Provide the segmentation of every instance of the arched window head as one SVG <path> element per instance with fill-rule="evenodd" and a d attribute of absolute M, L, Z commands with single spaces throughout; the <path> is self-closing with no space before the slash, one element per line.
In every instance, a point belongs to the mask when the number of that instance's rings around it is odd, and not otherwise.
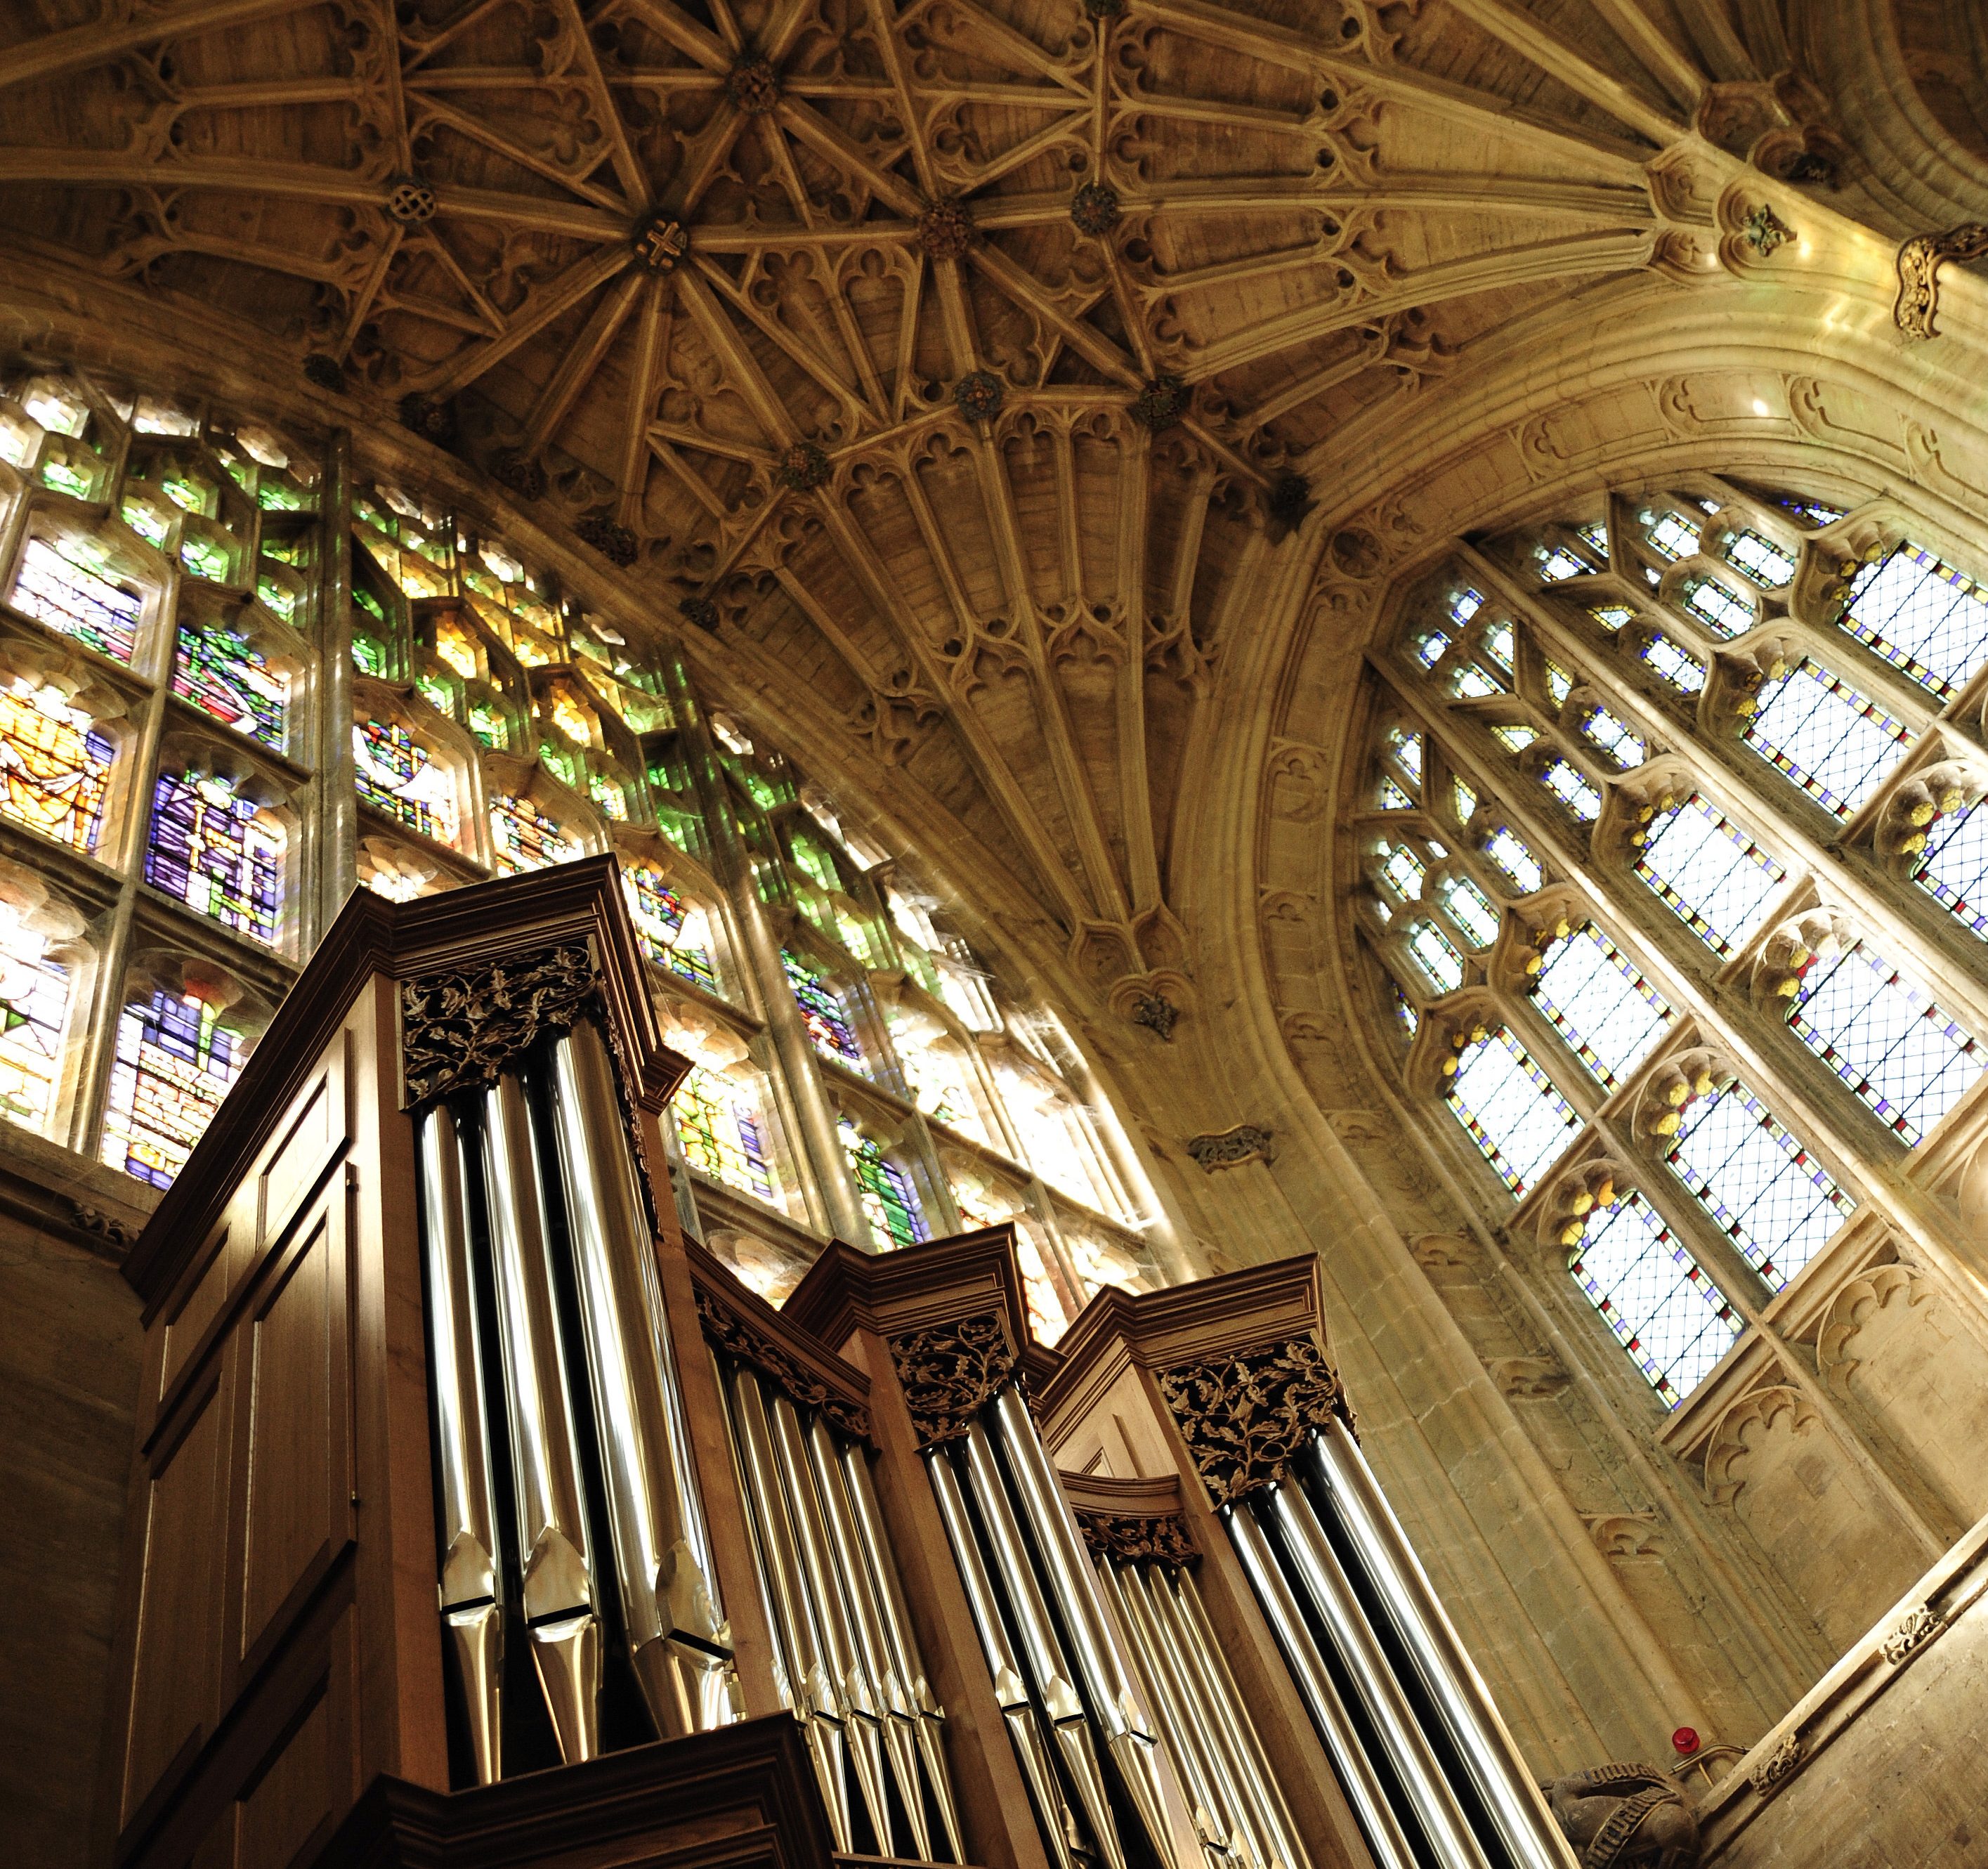
<path fill-rule="evenodd" d="M 1509 1190 L 1516 1195 L 1525 1194 L 1575 1138 L 1581 1126 L 1580 1117 L 1509 1026 L 1501 1025 L 1493 1030 L 1478 1028 L 1456 1035 L 1454 1058 L 1445 1059 L 1445 1103 Z"/>
<path fill-rule="evenodd" d="M 489 817 L 499 875 L 522 874 L 573 861 L 587 854 L 587 838 L 576 818 L 549 802 L 526 767 L 520 775 L 506 783 L 502 775 L 493 770 Z"/>
<path fill-rule="evenodd" d="M 846 1114 L 838 1119 L 838 1135 L 865 1214 L 877 1245 L 887 1250 L 919 1243 L 930 1235 L 910 1174 L 887 1153 L 884 1143 Z"/>
<path fill-rule="evenodd" d="M 25 540 L 9 600 L 22 613 L 116 662 L 131 662 L 152 591 L 126 561 L 131 556 L 94 535 L 39 530 Z"/>
<path fill-rule="evenodd" d="M 701 1173 L 770 1205 L 779 1204 L 779 1190 L 763 1115 L 762 1096 L 754 1075 L 742 1065 L 722 1072 L 700 1062 L 672 1095 L 671 1109 L 678 1136 L 690 1166 Z"/>
<path fill-rule="evenodd" d="M 290 831 L 276 785 L 222 750 L 190 741 L 165 749 L 154 789 L 144 865 L 145 882 L 200 914 L 269 946 L 282 938 L 282 913 Z"/>
<path fill-rule="evenodd" d="M 159 1189 L 170 1186 L 247 1060 L 250 1014 L 232 982 L 189 976 L 169 957 L 142 957 L 130 977 L 129 998 L 120 1017 L 100 1152 L 105 1163 Z"/>
<path fill-rule="evenodd" d="M 821 1057 L 861 1075 L 870 1075 L 864 1050 L 844 1002 L 815 964 L 789 949 L 782 948 L 782 966 L 811 1044 Z"/>
<path fill-rule="evenodd" d="M 104 828 L 119 741 L 108 727 L 124 710 L 121 696 L 89 668 L 86 659 L 12 636 L 0 638 L 0 815 L 86 855 L 96 853 Z"/>
<path fill-rule="evenodd" d="M 654 862 L 623 854 L 620 866 L 624 894 L 641 946 L 649 959 L 715 995 L 722 993 L 715 957 L 715 946 L 709 912 L 691 902 L 671 885 L 661 867 Z"/>
<path fill-rule="evenodd" d="M 452 848 L 462 845 L 462 777 L 460 761 L 446 752 L 430 718 L 425 726 L 417 723 L 386 690 L 366 685 L 355 692 L 355 717 L 352 730 L 355 786 L 362 804 L 407 830 Z"/>
<path fill-rule="evenodd" d="M 306 663 L 299 647 L 284 633 L 238 611 L 231 617 L 214 608 L 202 615 L 182 592 L 177 628 L 173 684 L 174 692 L 224 726 L 281 752 L 287 742 L 292 698 Z"/>
<path fill-rule="evenodd" d="M 357 868 L 360 885 L 391 901 L 413 901 L 450 886 L 437 860 L 430 854 L 390 838 L 361 836 L 357 848 Z"/>

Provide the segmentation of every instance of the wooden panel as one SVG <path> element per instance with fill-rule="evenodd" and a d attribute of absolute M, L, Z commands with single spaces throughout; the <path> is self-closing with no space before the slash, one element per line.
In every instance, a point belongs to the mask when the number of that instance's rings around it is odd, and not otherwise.
<path fill-rule="evenodd" d="M 177 1762 L 185 1761 L 211 1728 L 216 1712 L 223 1552 L 219 1477 L 227 1449 L 228 1410 L 221 1399 L 225 1386 L 218 1371 L 211 1386 L 189 1398 L 181 1410 L 177 1433 L 154 1451 L 142 1483 L 137 1627 L 123 1776 L 120 1821 L 127 1821 Z"/>
<path fill-rule="evenodd" d="M 348 1033 L 340 1031 L 326 1049 L 320 1068 L 297 1095 L 278 1130 L 260 1173 L 262 1223 L 260 1238 L 265 1244 L 279 1240 L 305 1198 L 349 1140 L 350 1126 L 348 1095 Z"/>
<path fill-rule="evenodd" d="M 324 1194 L 269 1271 L 245 1319 L 241 1430 L 234 1495 L 239 1502 L 238 1660 L 252 1664 L 277 1639 L 351 1534 L 348 1313 L 350 1278 L 345 1187 L 342 1176 Z"/>
<path fill-rule="evenodd" d="M 226 1295 L 228 1230 L 225 1224 L 218 1231 L 204 1254 L 196 1261 L 181 1288 L 184 1294 L 176 1309 L 171 1311 L 161 1325 L 162 1347 L 155 1400 L 163 1404 L 220 1310 Z"/>
<path fill-rule="evenodd" d="M 315 1694 L 303 1717 L 289 1732 L 236 1806 L 235 1869 L 289 1869 L 309 1843 L 326 1834 L 350 1799 L 337 1795 L 340 1777 L 350 1778 L 350 1762 L 335 1755 L 336 1724 L 328 1695 Z"/>

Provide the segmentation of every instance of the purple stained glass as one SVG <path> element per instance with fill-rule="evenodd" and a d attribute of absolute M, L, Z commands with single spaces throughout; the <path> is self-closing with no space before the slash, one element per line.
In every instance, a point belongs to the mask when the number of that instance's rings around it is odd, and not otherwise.
<path fill-rule="evenodd" d="M 1913 879 L 1978 936 L 1988 940 L 1988 800 L 1952 814 L 1934 825 Z"/>
<path fill-rule="evenodd" d="M 1844 630 L 1942 699 L 1949 699 L 1988 656 L 1988 594 L 1973 577 L 1946 564 L 1925 547 L 1906 540 L 1877 563 L 1861 567 L 1854 577 L 1849 601 L 1839 621 Z"/>
<path fill-rule="evenodd" d="M 277 940 L 281 910 L 285 834 L 264 808 L 238 794 L 232 782 L 215 774 L 161 773 L 157 783 L 144 871 L 145 881 L 201 914 L 269 944 Z"/>

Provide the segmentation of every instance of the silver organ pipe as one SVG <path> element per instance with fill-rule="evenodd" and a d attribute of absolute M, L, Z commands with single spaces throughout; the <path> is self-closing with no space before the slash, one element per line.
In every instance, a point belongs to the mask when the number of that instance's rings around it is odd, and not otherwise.
<path fill-rule="evenodd" d="M 445 1105 L 424 1111 L 418 1127 L 425 1287 L 435 1325 L 429 1346 L 434 1403 L 434 1454 L 441 1549 L 440 1593 L 442 1620 L 463 1690 L 468 1740 L 478 1783 L 490 1784 L 501 1774 L 503 1608 L 489 1440 L 484 1415 L 485 1375 L 477 1319 L 462 1160 L 463 1143 L 455 1116 Z"/>
<path fill-rule="evenodd" d="M 552 1045 L 548 1099 L 577 1287 L 627 1644 L 651 1717 L 662 1737 L 712 1728 L 729 1718 L 732 1661 L 691 1462 L 683 1405 L 642 1204 L 604 1041 L 591 1022 L 582 1022 Z"/>

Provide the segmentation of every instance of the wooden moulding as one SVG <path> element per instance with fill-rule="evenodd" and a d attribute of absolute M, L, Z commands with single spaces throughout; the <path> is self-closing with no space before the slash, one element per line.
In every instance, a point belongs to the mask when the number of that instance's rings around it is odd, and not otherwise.
<path fill-rule="evenodd" d="M 604 855 L 400 905 L 362 889 L 350 897 L 265 1031 L 242 1075 L 130 1251 L 123 1275 L 144 1300 L 148 1323 L 194 1249 L 210 1236 L 218 1215 L 370 977 L 381 973 L 397 980 L 482 965 L 563 941 L 587 940 L 598 968 L 598 987 L 619 1055 L 630 1064 L 634 1098 L 643 1110 L 658 1112 L 691 1066 L 664 1044 L 651 1000 L 646 971 L 610 856 Z"/>
<path fill-rule="evenodd" d="M 451 1794 L 431 1791 L 390 1776 L 375 1779 L 313 1861 L 318 1869 L 529 1869 L 529 1865 L 586 1863 L 697 1864 L 700 1869 L 833 1869 L 834 1860 L 826 1817 L 798 1723 L 783 1713 Z"/>

